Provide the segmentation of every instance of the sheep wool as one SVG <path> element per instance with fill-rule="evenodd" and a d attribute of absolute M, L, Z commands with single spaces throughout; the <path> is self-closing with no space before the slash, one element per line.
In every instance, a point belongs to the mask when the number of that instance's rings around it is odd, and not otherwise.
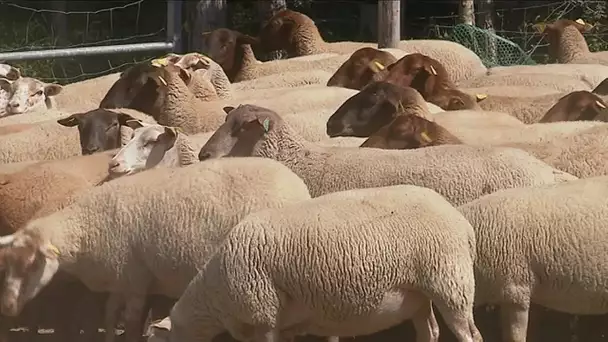
<path fill-rule="evenodd" d="M 518 73 L 529 74 L 564 75 L 577 79 L 582 79 L 596 86 L 608 77 L 608 66 L 604 65 L 592 64 L 541 64 L 537 65 L 500 66 L 494 67 L 488 69 L 488 75 L 493 75 L 502 74 L 502 75 Z"/>
<path fill-rule="evenodd" d="M 113 301 L 125 297 L 128 326 L 139 325 L 145 297 L 148 293 L 178 298 L 191 280 L 212 254 L 227 232 L 248 213 L 267 208 L 278 207 L 310 199 L 308 190 L 302 180 L 280 163 L 262 158 L 230 158 L 194 164 L 180 168 L 158 168 L 105 183 L 75 197 L 61 210 L 29 222 L 24 228 L 2 241 L 12 240 L 16 249 L 20 243 L 39 243 L 40 249 L 52 244 L 59 253 L 55 259 L 39 260 L 38 267 L 45 268 L 44 274 L 56 272 L 57 267 L 80 280 L 93 291 L 114 293 Z M 43 254 L 32 248 L 33 257 L 44 258 Z M 8 254 L 13 245 L 5 243 L 2 247 Z M 22 276 L 35 277 L 37 269 Z M 23 304 L 23 298 L 14 298 L 18 303 Z M 38 278 L 25 281 L 39 282 Z M 10 301 L 1 305 L 15 304 Z"/>
<path fill-rule="evenodd" d="M 608 305 L 606 300 L 608 285 L 608 256 L 606 248 L 608 244 L 608 232 L 605 228 L 605 223 L 608 218 L 608 177 L 602 176 L 557 184 L 515 189 L 508 189 L 489 194 L 458 208 L 475 229 L 477 254 L 475 262 L 476 304 L 490 303 L 502 306 L 502 326 L 508 328 L 503 333 L 504 339 L 510 341 L 526 341 L 528 314 L 531 302 L 561 312 L 579 315 L 596 315 L 608 313 Z"/>
<path fill-rule="evenodd" d="M 199 159 L 216 158 L 230 155 L 259 156 L 273 159 L 281 162 L 301 177 L 306 182 L 313 197 L 344 190 L 405 184 L 428 187 L 443 195 L 449 202 L 458 205 L 469 201 L 502 188 L 537 185 L 571 180 L 577 178 L 551 167 L 523 151 L 515 149 L 448 145 L 408 151 L 328 147 L 324 147 L 305 141 L 276 113 L 268 109 L 251 105 L 241 105 L 228 113 L 226 123 L 216 131 L 199 153 Z M 255 128 L 244 124 L 257 121 L 265 125 L 264 134 L 255 133 Z M 251 148 L 240 150 L 236 149 L 240 139 L 245 139 Z M 251 141 L 250 134 L 256 136 L 257 141 Z M 240 132 L 234 135 L 230 132 Z"/>
<path fill-rule="evenodd" d="M 504 86 L 518 86 L 552 88 L 559 92 L 570 92 L 580 90 L 591 90 L 596 86 L 588 81 L 579 77 L 575 78 L 569 75 L 551 74 L 533 74 L 535 73 L 525 74 L 521 73 L 519 74 L 496 74 L 487 76 L 485 75 L 459 82 L 458 85 L 461 88 L 474 88 L 499 85 Z"/>
<path fill-rule="evenodd" d="M 412 318 L 420 336 L 438 337 L 438 325 L 426 323 L 435 319 L 429 309 L 431 300 L 460 341 L 482 341 L 472 315 L 474 291 L 473 261 L 475 238 L 470 225 L 446 200 L 432 190 L 414 186 L 401 185 L 392 187 L 361 189 L 329 194 L 294 205 L 260 211 L 248 215 L 230 231 L 218 251 L 190 284 L 172 310 L 170 317 L 172 340 L 211 341 L 214 336 L 226 330 L 237 339 L 244 340 L 270 332 L 285 338 L 306 333 L 322 336 L 354 336 L 371 334 Z M 248 333 L 238 328 L 244 324 L 252 326 Z M 290 312 L 303 312 L 294 316 Z"/>
<path fill-rule="evenodd" d="M 243 96 L 238 93 L 254 92 L 254 93 L 271 88 L 293 88 L 310 85 L 325 85 L 333 73 L 321 70 L 310 70 L 308 71 L 287 71 L 280 73 L 274 74 L 232 84 L 233 91 L 236 97 Z"/>

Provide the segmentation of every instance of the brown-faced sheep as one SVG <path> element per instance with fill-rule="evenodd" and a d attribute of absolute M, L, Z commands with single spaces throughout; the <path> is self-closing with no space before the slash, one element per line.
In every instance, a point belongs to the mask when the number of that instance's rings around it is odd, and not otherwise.
<path fill-rule="evenodd" d="M 371 82 L 380 80 L 378 79 L 379 72 L 398 60 L 391 53 L 369 47 L 364 47 L 354 52 L 349 58 L 332 76 L 327 82 L 327 86 L 336 86 L 359 90 Z"/>
<path fill-rule="evenodd" d="M 264 24 L 258 35 L 260 45 L 265 51 L 280 50 L 286 50 L 290 56 L 298 56 L 315 54 L 327 52 L 334 52 L 342 54 L 349 54 L 362 47 L 378 48 L 376 43 L 347 42 L 338 42 L 328 43 L 321 36 L 317 27 L 312 19 L 300 12 L 285 9 L 278 12 Z M 444 40 L 404 40 L 399 43 L 399 49 L 410 53 L 419 52 L 437 59 L 446 66 L 453 81 L 457 81 L 485 74 L 487 69 L 476 54 L 460 44 Z"/>
<path fill-rule="evenodd" d="M 461 141 L 442 126 L 417 115 L 410 114 L 397 116 L 391 123 L 381 128 L 361 144 L 360 147 L 391 149 L 408 149 L 449 144 L 461 144 Z"/>
<path fill-rule="evenodd" d="M 567 19 L 561 19 L 552 23 L 546 24 L 536 24 L 537 29 L 541 30 L 549 42 L 549 53 L 550 57 L 559 63 L 592 64 L 608 65 L 608 51 L 590 52 L 588 45 L 582 33 L 587 32 L 592 26 L 579 19 L 575 21 Z"/>
<path fill-rule="evenodd" d="M 589 120 L 595 119 L 604 104 L 602 98 L 591 92 L 587 91 L 577 91 L 569 93 L 559 93 L 533 97 L 518 97 L 498 95 L 496 96 L 488 96 L 479 102 L 479 106 L 484 110 L 505 112 L 515 117 L 525 123 L 530 124 L 538 122 L 551 111 L 551 117 L 562 118 L 554 121 L 564 121 L 563 119 L 568 117 L 575 118 L 580 117 L 584 112 L 588 113 L 587 117 L 592 117 Z"/>
<path fill-rule="evenodd" d="M 434 104 L 445 110 L 480 109 L 476 102 L 483 98 L 479 96 L 475 97 L 460 91 L 452 81 L 444 65 L 435 59 L 419 53 L 412 53 L 403 57 L 396 62 L 388 66 L 378 77 L 381 80 L 398 85 L 411 87 L 419 91 L 425 100 Z"/>
<path fill-rule="evenodd" d="M 538 122 L 542 123 L 564 121 L 588 121 L 592 120 L 603 121 L 607 121 L 608 119 L 602 112 L 607 108 L 607 104 L 599 97 L 597 95 L 587 91 L 577 91 L 560 98 L 558 102 L 546 112 L 546 113 Z"/>

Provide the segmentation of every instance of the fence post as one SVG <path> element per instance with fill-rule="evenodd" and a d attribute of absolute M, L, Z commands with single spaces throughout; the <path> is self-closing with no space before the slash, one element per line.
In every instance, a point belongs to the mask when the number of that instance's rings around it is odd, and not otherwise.
<path fill-rule="evenodd" d="M 181 53 L 183 48 L 182 43 L 182 0 L 167 0 L 167 42 L 173 44 L 172 52 L 177 53 Z"/>
<path fill-rule="evenodd" d="M 389 1 L 378 1 L 378 48 L 397 48 L 400 40 L 400 0 L 393 0 Z"/>

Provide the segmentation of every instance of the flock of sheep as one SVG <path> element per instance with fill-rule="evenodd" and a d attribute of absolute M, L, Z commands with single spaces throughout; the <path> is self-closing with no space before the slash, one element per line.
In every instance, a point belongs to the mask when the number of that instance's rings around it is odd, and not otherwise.
<path fill-rule="evenodd" d="M 104 342 L 115 341 L 115 328 L 122 326 L 126 341 L 175 342 L 208 342 L 223 332 L 240 341 L 275 342 L 310 334 L 332 340 L 373 334 L 411 320 L 417 342 L 435 342 L 449 336 L 460 342 L 493 341 L 493 333 L 479 324 L 485 313 L 473 309 L 488 305 L 500 307 L 501 342 L 525 342 L 535 324 L 529 308 L 535 305 L 573 315 L 608 314 L 608 213 L 608 112 L 608 52 L 590 53 L 582 33 L 590 26 L 582 21 L 561 20 L 540 27 L 558 64 L 486 68 L 471 50 L 450 41 L 403 40 L 397 49 L 377 49 L 376 43 L 325 42 L 311 18 L 287 9 L 272 16 L 255 38 L 226 28 L 203 34 L 204 53 L 173 54 L 133 66 L 123 72 L 63 86 L 30 79 L 8 64 L 0 64 L 0 263 L 3 273 L 0 294 L 2 340 L 6 340 L 10 329 L 26 327 L 25 341 L 36 341 L 38 329 L 53 328 L 56 341 L 94 341 L 104 328 Z M 262 51 L 285 50 L 288 59 L 259 62 L 251 46 Z"/>

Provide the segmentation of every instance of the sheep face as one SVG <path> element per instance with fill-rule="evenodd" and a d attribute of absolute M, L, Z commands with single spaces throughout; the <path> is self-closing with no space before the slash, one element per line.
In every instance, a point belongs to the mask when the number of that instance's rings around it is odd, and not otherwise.
<path fill-rule="evenodd" d="M 367 147 L 389 149 L 412 149 L 421 148 L 434 145 L 437 131 L 435 127 L 437 124 L 416 115 L 401 115 L 397 117 L 389 124 L 379 130 L 368 138 L 360 147 Z"/>
<path fill-rule="evenodd" d="M 21 77 L 20 71 L 19 69 L 7 64 L 4 64 L 0 63 L 0 76 L 1 78 L 5 78 L 11 81 L 12 81 L 16 80 Z"/>
<path fill-rule="evenodd" d="M 0 310 L 2 314 L 9 316 L 18 316 L 25 304 L 37 295 L 41 289 L 49 283 L 59 267 L 59 250 L 51 244 L 43 241 L 26 227 L 17 233 L 0 237 L 0 268 L 5 272 L 4 283 L 0 303 Z"/>
<path fill-rule="evenodd" d="M 437 79 L 442 80 L 448 77 L 447 72 L 440 63 L 427 56 L 417 53 L 413 53 L 404 56 L 399 60 L 388 66 L 384 72 L 383 81 L 402 86 L 409 86 L 418 90 L 423 96 L 431 93 Z M 423 73 L 422 77 L 418 77 L 421 72 Z"/>
<path fill-rule="evenodd" d="M 207 55 L 222 67 L 227 74 L 231 71 L 237 68 L 237 64 L 241 62 L 243 52 L 239 45 L 250 44 L 254 45 L 258 43 L 258 39 L 233 30 L 222 28 L 209 32 L 203 33 L 203 45 L 202 52 Z"/>
<path fill-rule="evenodd" d="M 227 112 L 226 122 L 220 126 L 201 149 L 198 157 L 200 161 L 213 158 L 228 157 L 240 157 L 253 156 L 258 144 L 265 140 L 264 138 L 275 130 L 282 122 L 280 116 L 269 109 L 253 105 L 241 105 L 236 108 L 232 107 L 226 107 L 223 109 Z"/>
<path fill-rule="evenodd" d="M 259 41 L 262 48 L 266 51 L 271 51 L 287 49 L 291 53 L 294 48 L 287 45 L 295 43 L 292 38 L 298 25 L 298 15 L 302 16 L 300 13 L 292 11 L 288 9 L 284 9 L 279 11 L 265 23 L 263 25 L 259 32 Z"/>
<path fill-rule="evenodd" d="M 394 56 L 387 52 L 368 47 L 364 47 L 354 52 L 340 67 L 328 81 L 326 86 L 335 86 L 359 90 L 371 82 L 380 79 L 381 71 L 397 60 Z"/>
<path fill-rule="evenodd" d="M 156 68 L 149 63 L 140 63 L 129 68 L 121 73 L 120 77 L 112 86 L 108 91 L 100 103 L 100 108 L 112 109 L 113 108 L 130 108 L 151 114 L 153 114 L 153 108 L 158 108 L 160 99 L 157 93 L 157 84 L 148 78 L 147 73 Z"/>
<path fill-rule="evenodd" d="M 211 59 L 204 55 L 197 53 L 190 53 L 183 56 L 179 56 L 179 58 L 174 60 L 167 60 L 171 63 L 183 69 L 189 70 L 190 72 L 194 72 L 200 70 L 208 70 L 211 65 Z"/>
<path fill-rule="evenodd" d="M 570 19 L 561 19 L 549 24 L 539 23 L 532 25 L 545 37 L 546 37 L 549 43 L 549 55 L 552 59 L 556 59 L 561 48 L 561 38 L 565 30 L 569 27 L 573 27 L 581 33 L 581 34 L 586 32 L 593 27 L 591 25 L 583 22 L 568 20 Z"/>
<path fill-rule="evenodd" d="M 6 110 L 8 115 L 22 114 L 38 108 L 52 108 L 51 97 L 58 95 L 62 90 L 62 86 L 57 84 L 49 84 L 33 78 L 25 77 L 21 77 L 11 83 L 5 80 L 0 79 L 0 88 L 9 94 L 8 104 Z"/>
<path fill-rule="evenodd" d="M 463 110 L 467 109 L 478 110 L 482 110 L 478 103 L 488 97 L 484 94 L 478 94 L 474 97 L 457 89 L 449 88 L 451 89 L 445 89 L 427 98 L 428 101 L 447 111 L 454 110 Z"/>
<path fill-rule="evenodd" d="M 549 109 L 545 115 L 538 121 L 542 123 L 564 121 L 589 121 L 593 120 L 602 121 L 608 121 L 607 113 L 607 104 L 597 95 L 587 91 L 575 91 L 559 99 L 555 105 Z"/>
<path fill-rule="evenodd" d="M 129 120 L 125 124 L 134 130 L 133 137 L 113 158 L 110 162 L 109 169 L 109 174 L 113 178 L 140 172 L 158 165 L 164 157 L 166 152 L 174 146 L 178 134 L 175 128 L 152 124 L 147 124 L 137 120 Z"/>
<path fill-rule="evenodd" d="M 57 120 L 58 123 L 64 126 L 69 127 L 77 126 L 79 133 L 81 149 L 83 155 L 89 155 L 99 151 L 104 151 L 119 148 L 121 147 L 121 126 L 126 125 L 127 121 L 135 119 L 127 114 L 110 111 L 103 109 L 96 109 L 85 113 L 79 113 L 73 114 L 68 117 Z"/>
<path fill-rule="evenodd" d="M 346 100 L 329 118 L 326 125 L 326 132 L 329 137 L 347 136 L 364 137 L 368 137 L 386 124 L 390 123 L 402 106 L 407 106 L 412 103 L 421 103 L 426 106 L 420 94 L 415 90 L 411 88 L 405 88 L 385 82 L 374 82 L 365 87 L 358 93 Z"/>

